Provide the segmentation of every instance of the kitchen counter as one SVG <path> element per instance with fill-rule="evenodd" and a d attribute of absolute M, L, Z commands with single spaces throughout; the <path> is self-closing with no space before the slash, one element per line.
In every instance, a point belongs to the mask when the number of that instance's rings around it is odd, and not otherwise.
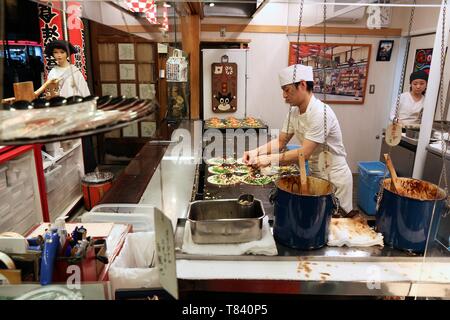
<path fill-rule="evenodd" d="M 152 171 L 151 179 L 140 195 L 139 203 L 158 207 L 171 219 L 176 235 L 177 275 L 180 291 L 190 291 L 201 290 L 205 291 L 271 293 L 384 296 L 385 295 L 450 297 L 450 254 L 442 247 L 436 246 L 428 254 L 436 257 L 425 259 L 421 256 L 411 256 L 407 253 L 387 248 L 345 248 L 327 247 L 312 251 L 296 251 L 277 244 L 279 255 L 274 257 L 258 256 L 194 256 L 181 253 L 180 237 L 186 219 L 189 202 L 203 195 L 198 193 L 198 187 L 202 184 L 200 172 L 202 160 L 202 121 L 184 121 L 173 134 L 171 140 L 175 142 L 182 136 L 182 141 L 170 144 L 164 151 L 159 162 Z M 123 193 L 133 193 L 135 189 L 128 189 L 124 186 Z M 145 168 L 145 162 L 140 162 L 140 169 Z"/>
<path fill-rule="evenodd" d="M 442 146 L 440 140 L 439 142 L 431 143 L 427 146 L 427 150 L 434 154 L 440 156 L 438 157 L 442 157 Z M 450 148 L 448 148 L 445 157 L 448 160 L 450 160 Z"/>

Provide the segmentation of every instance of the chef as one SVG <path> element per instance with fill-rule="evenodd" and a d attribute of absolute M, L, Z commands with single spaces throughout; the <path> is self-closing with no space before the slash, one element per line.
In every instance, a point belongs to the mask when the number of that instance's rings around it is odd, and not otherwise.
<path fill-rule="evenodd" d="M 243 160 L 246 164 L 258 167 L 265 167 L 275 163 L 286 165 L 298 162 L 298 150 L 293 150 L 280 153 L 294 135 L 300 141 L 305 159 L 309 160 L 311 175 L 328 180 L 337 187 L 336 196 L 339 200 L 341 208 L 348 213 L 352 210 L 353 177 L 346 160 L 346 152 L 344 147 L 339 123 L 333 110 L 314 96 L 313 91 L 313 71 L 312 67 L 296 64 L 283 69 L 279 74 L 279 79 L 285 102 L 292 106 L 285 120 L 279 137 L 253 150 L 244 153 Z M 320 170 L 318 161 L 319 155 L 324 149 L 324 110 L 325 106 L 327 119 L 327 141 L 328 150 L 331 154 L 331 164 L 329 174 Z"/>

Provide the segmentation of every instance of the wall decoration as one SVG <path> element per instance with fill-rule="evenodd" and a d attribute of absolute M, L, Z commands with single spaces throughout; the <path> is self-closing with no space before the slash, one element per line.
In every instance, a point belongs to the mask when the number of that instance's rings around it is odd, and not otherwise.
<path fill-rule="evenodd" d="M 135 68 L 135 64 L 120 64 L 119 67 L 120 80 L 134 80 L 136 79 Z"/>
<path fill-rule="evenodd" d="M 119 42 L 118 47 L 119 60 L 134 60 L 135 58 L 134 48 L 134 44 L 132 43 L 120 43 Z"/>
<path fill-rule="evenodd" d="M 142 99 L 154 99 L 156 94 L 155 85 L 153 84 L 139 84 L 139 97 Z"/>
<path fill-rule="evenodd" d="M 136 86 L 134 83 L 122 83 L 120 84 L 121 90 L 121 95 L 125 95 L 127 97 L 137 97 Z"/>
<path fill-rule="evenodd" d="M 188 117 L 189 104 L 188 83 L 184 82 L 168 82 L 168 119 L 175 120 L 182 119 Z"/>
<path fill-rule="evenodd" d="M 211 82 L 212 86 L 212 111 L 218 113 L 236 112 L 237 108 L 237 83 L 238 67 L 236 63 L 230 63 L 227 55 L 223 55 L 220 63 L 213 63 L 211 67 L 212 71 L 212 78 Z"/>
<path fill-rule="evenodd" d="M 117 84 L 104 83 L 101 85 L 102 89 L 102 95 L 110 95 L 114 97 L 118 96 L 118 91 Z"/>
<path fill-rule="evenodd" d="M 371 53 L 371 44 L 363 44 L 327 43 L 325 47 L 323 43 L 310 43 L 306 42 L 302 43 L 291 42 L 289 48 L 289 65 L 295 64 L 298 53 L 298 59 L 297 63 L 312 66 L 314 71 L 314 87 L 313 91 L 317 98 L 327 103 L 340 104 L 363 104 L 364 102 L 368 75 L 369 64 Z"/>
<path fill-rule="evenodd" d="M 139 136 L 139 132 L 138 123 L 134 123 L 130 125 L 126 127 L 125 126 L 122 130 L 123 134 L 123 137 L 137 137 Z"/>
<path fill-rule="evenodd" d="M 141 124 L 141 136 L 144 137 L 154 137 L 156 132 L 156 122 L 154 121 L 143 121 L 139 124 Z"/>
<path fill-rule="evenodd" d="M 382 40 L 379 42 L 379 46 L 378 48 L 376 61 L 390 61 L 392 53 L 394 42 L 393 40 Z"/>
<path fill-rule="evenodd" d="M 420 71 L 424 71 L 428 73 L 429 73 L 430 68 L 432 59 L 433 48 L 428 48 L 430 49 L 417 49 L 416 51 L 414 63 L 414 67 L 413 72 Z"/>
<path fill-rule="evenodd" d="M 168 59 L 166 65 L 166 82 L 188 82 L 188 62 L 182 51 L 178 49 L 174 49 L 172 55 Z"/>

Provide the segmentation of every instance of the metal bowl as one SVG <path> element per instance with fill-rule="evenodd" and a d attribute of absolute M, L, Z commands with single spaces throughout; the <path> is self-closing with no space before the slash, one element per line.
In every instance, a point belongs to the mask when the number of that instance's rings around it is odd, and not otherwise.
<path fill-rule="evenodd" d="M 238 204 L 238 199 L 222 199 L 220 200 L 206 200 L 194 201 L 189 205 L 188 218 L 192 235 L 193 242 L 199 244 L 214 244 L 239 243 L 260 240 L 262 236 L 262 225 L 265 214 L 263 206 L 260 200 L 255 199 L 250 211 Z"/>

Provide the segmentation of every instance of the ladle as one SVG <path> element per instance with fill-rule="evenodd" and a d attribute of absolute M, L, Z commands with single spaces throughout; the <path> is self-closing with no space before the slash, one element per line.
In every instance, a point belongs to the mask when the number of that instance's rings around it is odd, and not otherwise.
<path fill-rule="evenodd" d="M 394 192 L 399 193 L 400 189 L 400 187 L 397 180 L 397 175 L 389 154 L 384 154 L 385 161 L 391 176 L 391 188 Z"/>

